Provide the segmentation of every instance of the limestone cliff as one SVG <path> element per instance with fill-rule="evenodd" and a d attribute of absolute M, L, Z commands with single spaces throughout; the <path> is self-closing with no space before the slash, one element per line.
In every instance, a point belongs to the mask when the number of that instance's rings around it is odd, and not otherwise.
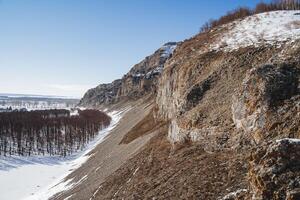
<path fill-rule="evenodd" d="M 268 31 L 263 29 L 264 21 L 276 22 L 277 18 L 288 19 L 281 25 L 287 27 L 292 23 L 299 22 L 300 18 L 295 11 L 283 11 L 257 15 L 220 27 L 216 28 L 207 33 L 199 34 L 178 46 L 174 55 L 166 64 L 160 83 L 157 98 L 160 116 L 165 119 L 171 120 L 168 137 L 171 142 L 181 142 L 185 140 L 198 141 L 208 141 L 214 149 L 225 145 L 232 146 L 236 144 L 236 136 L 248 137 L 254 143 L 270 136 L 275 137 L 276 133 L 282 137 L 283 133 L 278 134 L 278 130 L 285 130 L 285 136 L 299 136 L 298 130 L 290 127 L 299 125 L 295 114 L 299 111 L 297 107 L 299 103 L 299 69 L 300 31 L 298 26 L 289 29 L 293 34 L 293 39 L 286 38 L 285 32 L 275 34 L 272 30 Z M 261 29 L 267 34 L 274 34 L 273 37 L 256 39 L 256 35 Z M 254 26 L 259 30 L 254 33 L 250 25 L 254 19 L 258 23 Z M 220 47 L 219 42 L 225 39 L 229 43 Z M 244 23 L 248 23 L 247 30 L 243 30 Z M 228 35 L 228 30 L 232 30 L 235 34 Z M 244 38 L 239 34 L 240 30 L 244 32 Z M 283 128 L 283 124 L 289 124 L 289 128 Z M 289 116 L 283 121 L 281 116 Z M 278 36 L 283 40 L 277 40 Z"/>
<path fill-rule="evenodd" d="M 201 33 L 181 43 L 167 43 L 152 55 L 133 67 L 123 78 L 110 84 L 102 85 L 87 92 L 81 101 L 81 105 L 94 106 L 113 103 L 126 99 L 137 99 L 151 93 L 157 103 L 150 115 L 139 124 L 139 130 L 132 130 L 128 133 L 135 133 L 133 138 L 143 134 L 141 130 L 147 129 L 147 120 L 151 119 L 151 127 L 159 127 L 157 135 L 136 155 L 102 183 L 93 198 L 98 199 L 244 199 L 298 199 L 300 194 L 299 155 L 300 142 L 284 138 L 300 138 L 300 11 L 275 11 L 255 15 L 237 20 L 214 28 L 206 32 Z"/>
<path fill-rule="evenodd" d="M 170 42 L 165 44 L 151 55 L 147 57 L 142 61 L 131 68 L 131 70 L 120 79 L 116 80 L 111 83 L 105 84 L 101 84 L 95 88 L 88 90 L 79 103 L 80 106 L 100 106 L 112 104 L 124 100 L 135 100 L 142 96 L 151 94 L 156 93 L 157 87 L 158 78 L 161 74 L 163 70 L 166 60 L 170 58 L 177 45 L 177 42 Z"/>

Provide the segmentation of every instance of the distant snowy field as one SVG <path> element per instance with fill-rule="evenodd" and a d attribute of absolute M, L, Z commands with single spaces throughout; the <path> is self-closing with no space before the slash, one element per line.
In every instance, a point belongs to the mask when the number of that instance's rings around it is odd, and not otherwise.
<path fill-rule="evenodd" d="M 88 144 L 85 150 L 66 157 L 65 158 L 57 156 L 48 156 L 20 157 L 16 156 L 10 157 L 6 157 L 0 156 L 0 200 L 20 200 L 24 199 L 29 200 L 43 200 L 47 199 L 55 194 L 64 190 L 70 189 L 72 185 L 71 181 L 64 182 L 64 178 L 73 171 L 79 167 L 89 159 L 91 150 L 95 148 L 97 144 L 101 143 L 104 139 L 117 124 L 123 115 L 127 110 L 125 110 L 108 113 L 112 118 L 111 124 L 108 128 L 101 130 L 95 140 Z"/>
<path fill-rule="evenodd" d="M 9 107 L 13 109 L 20 109 L 25 108 L 28 110 L 35 110 L 56 109 L 70 109 L 75 107 L 79 103 L 79 99 L 74 98 L 70 97 L 56 96 L 28 95 L 16 94 L 4 94 L 0 93 L 0 109 L 5 109 Z"/>

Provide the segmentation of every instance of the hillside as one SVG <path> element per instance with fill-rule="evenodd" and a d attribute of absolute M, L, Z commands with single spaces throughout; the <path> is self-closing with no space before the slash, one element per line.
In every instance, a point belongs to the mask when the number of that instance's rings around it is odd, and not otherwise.
<path fill-rule="evenodd" d="M 120 109 L 130 105 L 132 110 L 124 117 L 112 136 L 107 138 L 107 144 L 100 144 L 89 161 L 70 176 L 75 180 L 87 175 L 86 179 L 71 189 L 56 195 L 53 199 L 62 199 L 67 197 L 71 199 L 300 199 L 300 165 L 299 161 L 300 135 L 300 11 L 272 11 L 246 17 L 215 27 L 208 31 L 200 33 L 191 38 L 177 44 L 171 43 L 166 44 L 152 55 L 133 67 L 123 78 L 110 84 L 101 85 L 88 91 L 80 102 L 83 106 Z M 127 149 L 127 153 L 117 156 L 119 152 L 124 152 L 123 148 Z M 114 163 L 111 170 L 108 163 Z M 95 170 L 99 166 L 101 170 Z"/>
<path fill-rule="evenodd" d="M 116 80 L 111 83 L 105 84 L 101 84 L 95 88 L 88 90 L 79 103 L 80 106 L 103 106 L 119 102 L 125 100 L 135 100 L 141 97 L 146 95 L 150 95 L 156 92 L 158 82 L 158 78 L 162 72 L 166 61 L 171 56 L 177 45 L 177 42 L 170 42 L 165 44 L 151 55 L 147 57 L 139 63 L 132 67 L 130 71 L 120 79 Z"/>

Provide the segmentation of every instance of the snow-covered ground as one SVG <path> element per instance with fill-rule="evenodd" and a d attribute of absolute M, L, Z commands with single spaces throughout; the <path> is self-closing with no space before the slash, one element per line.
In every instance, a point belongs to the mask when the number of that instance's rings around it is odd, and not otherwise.
<path fill-rule="evenodd" d="M 24 108 L 28 110 L 36 110 L 55 109 L 70 109 L 75 107 L 79 103 L 79 99 L 71 98 L 72 97 L 54 96 L 33 95 L 11 94 L 1 94 L 0 92 L 0 110 L 1 108 L 5 109 L 10 107 L 14 110 L 15 109 L 22 109 Z"/>
<path fill-rule="evenodd" d="M 71 180 L 63 181 L 66 176 L 86 162 L 91 155 L 88 155 L 95 146 L 103 141 L 104 139 L 117 124 L 123 115 L 128 109 L 123 109 L 125 110 L 108 113 L 112 118 L 111 125 L 107 128 L 100 131 L 95 140 L 88 144 L 85 150 L 64 158 L 57 156 L 47 156 L 43 157 L 39 156 L 29 157 L 20 157 L 16 156 L 10 157 L 6 157 L 0 156 L 0 200 L 18 200 L 22 199 L 31 200 L 45 200 L 57 193 L 64 190 L 70 189 L 72 186 Z"/>
<path fill-rule="evenodd" d="M 281 42 L 285 42 L 287 41 L 292 42 L 300 37 L 300 11 L 277 11 L 262 13 L 247 17 L 242 20 L 238 20 L 222 26 L 228 28 L 228 31 L 223 35 L 217 41 L 211 45 L 211 50 L 220 50 L 231 51 L 236 49 L 253 45 L 258 46 L 264 44 L 276 44 L 280 45 Z"/>
<path fill-rule="evenodd" d="M 300 144 L 300 139 L 296 138 L 282 138 L 284 139 L 279 139 L 275 141 L 278 143 L 285 143 L 296 144 Z"/>
<path fill-rule="evenodd" d="M 15 109 L 16 109 L 18 110 L 26 108 L 25 109 L 30 111 L 33 110 L 39 110 L 58 109 L 67 109 L 69 110 L 75 107 L 77 103 L 78 102 L 62 102 L 64 101 L 57 102 L 53 102 L 54 100 L 51 101 L 47 100 L 14 100 L 10 101 L 5 101 L 5 104 L 4 102 L 2 106 L 0 103 L 0 108 L 6 109 L 10 107 L 14 110 Z"/>
<path fill-rule="evenodd" d="M 43 95 L 27 94 L 18 94 L 4 93 L 0 93 L 0 99 L 1 97 L 16 98 L 23 98 L 21 97 L 30 98 L 44 98 L 61 99 L 74 99 L 77 97 L 65 96 L 49 95 Z"/>

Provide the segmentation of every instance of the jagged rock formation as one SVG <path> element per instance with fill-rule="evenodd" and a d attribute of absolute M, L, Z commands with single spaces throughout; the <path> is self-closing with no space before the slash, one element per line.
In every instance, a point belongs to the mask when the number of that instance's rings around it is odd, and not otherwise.
<path fill-rule="evenodd" d="M 177 42 L 170 42 L 165 44 L 153 54 L 147 57 L 142 61 L 134 66 L 129 72 L 120 79 L 116 80 L 111 83 L 105 84 L 101 84 L 95 88 L 88 90 L 78 105 L 85 106 L 96 106 L 112 104 L 125 99 L 126 100 L 130 99 L 134 100 L 145 95 L 151 94 L 156 92 L 157 86 L 158 78 L 162 72 L 165 63 L 167 59 L 171 56 L 177 45 Z"/>
<path fill-rule="evenodd" d="M 87 91 L 84 96 L 79 103 L 79 105 L 85 106 L 86 105 L 93 106 L 97 106 L 103 104 L 109 104 L 114 102 L 119 90 L 119 89 L 121 85 L 121 80 L 119 79 L 117 80 L 116 80 L 111 83 L 105 84 L 101 84 L 95 88 L 93 88 Z"/>
<path fill-rule="evenodd" d="M 252 20 L 255 16 L 242 20 L 214 29 L 207 33 L 200 34 L 178 46 L 176 51 L 172 58 L 166 63 L 158 91 L 157 100 L 160 117 L 171 120 L 168 137 L 171 142 L 181 142 L 186 140 L 199 141 L 214 141 L 212 147 L 218 147 L 221 143 L 224 147 L 224 141 L 232 139 L 231 135 L 238 130 L 232 128 L 233 122 L 239 130 L 242 126 L 245 131 L 252 132 L 256 142 L 260 140 L 260 133 L 254 133 L 264 124 L 270 126 L 271 122 L 267 123 L 264 114 L 269 111 L 275 112 L 283 110 L 278 108 L 284 105 L 283 100 L 292 99 L 297 105 L 299 92 L 298 86 L 299 78 L 299 40 L 298 31 L 293 40 L 276 41 L 276 37 L 269 39 L 269 43 L 258 42 L 250 43 L 249 39 L 253 37 L 251 29 L 245 33 L 246 37 L 242 38 L 228 38 L 227 30 L 234 25 L 237 33 L 241 24 Z M 260 27 L 259 18 L 271 20 L 276 13 L 284 19 L 292 15 L 291 20 L 296 16 L 294 11 L 276 12 L 269 14 L 261 14 L 257 17 L 258 27 Z M 220 39 L 225 38 L 235 44 L 224 49 L 220 47 L 218 51 L 210 47 L 218 44 Z M 285 110 L 286 113 L 291 113 L 290 110 Z M 298 134 L 294 131 L 289 134 Z M 290 19 L 285 22 L 291 23 Z M 271 110 L 276 107 L 277 111 Z M 240 94 L 235 94 L 240 90 Z M 238 45 L 242 47 L 237 49 Z"/>
<path fill-rule="evenodd" d="M 247 17 L 215 28 L 207 32 L 201 33 L 177 45 L 176 50 L 171 56 L 173 44 L 168 44 L 137 65 L 119 81 L 112 85 L 99 86 L 99 90 L 93 89 L 86 94 L 80 104 L 90 106 L 109 105 L 124 99 L 129 100 L 142 99 L 149 93 L 154 94 L 151 98 L 157 102 L 152 111 L 153 116 L 148 115 L 133 127 L 152 131 L 151 127 L 160 121 L 156 134 L 146 146 L 129 161 L 99 184 L 97 190 L 93 191 L 93 199 L 225 199 L 297 199 L 299 194 L 299 168 L 297 159 L 300 160 L 298 143 L 286 142 L 283 138 L 300 138 L 300 25 L 300 11 L 275 11 Z M 135 130 L 130 130 L 120 146 L 130 144 L 144 133 Z M 152 119 L 150 128 L 146 124 L 148 119 Z"/>

